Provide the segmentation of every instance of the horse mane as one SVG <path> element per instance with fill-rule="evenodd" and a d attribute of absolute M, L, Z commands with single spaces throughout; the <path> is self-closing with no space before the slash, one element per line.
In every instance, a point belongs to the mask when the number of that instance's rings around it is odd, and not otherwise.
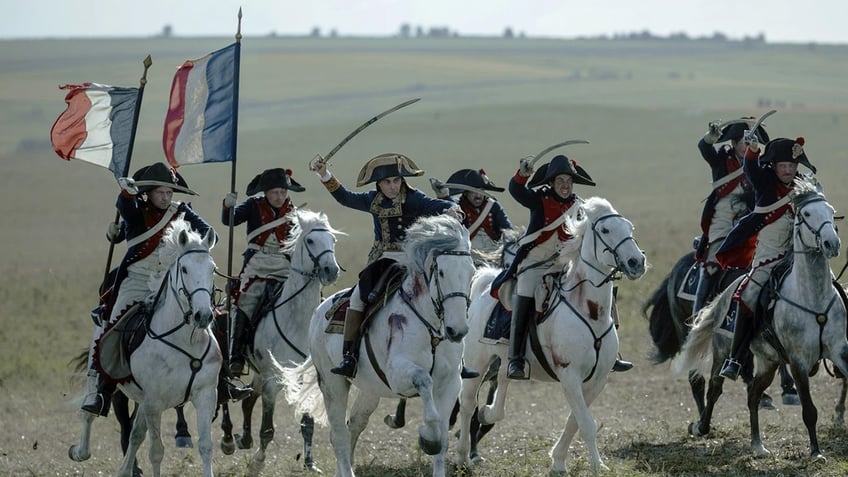
<path fill-rule="evenodd" d="M 792 202 L 796 211 L 813 200 L 824 199 L 823 189 L 818 181 L 813 176 L 802 176 L 794 178 L 794 186 Z"/>
<path fill-rule="evenodd" d="M 502 259 L 505 249 L 515 244 L 524 234 L 526 230 L 526 226 L 519 226 L 502 230 L 500 243 L 496 249 L 488 252 L 487 251 L 472 249 L 472 256 L 476 262 L 481 262 L 488 265 L 502 263 Z"/>
<path fill-rule="evenodd" d="M 162 245 L 158 249 L 158 256 L 161 263 L 171 265 L 180 255 L 186 251 L 198 248 L 203 247 L 203 239 L 200 234 L 192 229 L 192 224 L 184 219 L 184 214 L 181 214 L 178 218 L 172 221 L 166 229 L 162 238 Z M 181 245 L 179 239 L 181 233 L 187 233 L 188 240 L 185 245 Z"/>
<path fill-rule="evenodd" d="M 470 253 L 469 231 L 457 220 L 450 216 L 442 214 L 440 215 L 420 218 L 411 226 L 407 230 L 403 245 L 405 257 L 399 261 L 407 267 L 411 274 L 423 271 L 426 259 L 433 250 L 440 250 L 444 251 L 460 249 Z"/>
<path fill-rule="evenodd" d="M 297 208 L 288 213 L 285 217 L 289 224 L 289 228 L 288 235 L 281 246 L 285 253 L 291 253 L 301 236 L 316 228 L 326 228 L 332 235 L 346 235 L 345 233 L 335 229 L 330 225 L 328 217 L 322 212 L 316 212 L 306 209 Z"/>

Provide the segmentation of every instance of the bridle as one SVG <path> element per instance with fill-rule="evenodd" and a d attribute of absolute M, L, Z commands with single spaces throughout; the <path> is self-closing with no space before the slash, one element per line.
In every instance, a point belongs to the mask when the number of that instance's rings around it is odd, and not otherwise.
<path fill-rule="evenodd" d="M 803 218 L 803 208 L 810 204 L 818 202 L 826 202 L 825 198 L 820 196 L 816 196 L 806 200 L 797 206 L 795 232 L 801 242 L 806 248 L 806 250 L 800 251 L 795 251 L 794 253 L 822 253 L 822 243 L 821 232 L 823 228 L 829 224 L 834 227 L 834 223 L 831 219 L 821 223 L 818 228 L 814 228 Z M 801 224 L 812 234 L 815 239 L 815 246 L 812 247 L 805 243 L 801 231 Z"/>
<path fill-rule="evenodd" d="M 627 219 L 619 214 L 606 214 L 596 219 L 592 224 L 590 228 L 592 232 L 593 242 L 593 253 L 595 262 L 600 262 L 600 254 L 608 251 L 612 254 L 615 261 L 615 266 L 609 271 L 604 271 L 593 263 L 586 259 L 583 254 L 583 247 L 580 248 L 580 260 L 592 269 L 605 277 L 597 284 L 588 279 L 583 279 L 569 289 L 563 291 L 568 292 L 573 290 L 585 282 L 589 282 L 593 287 L 598 288 L 608 282 L 616 280 L 621 278 L 622 261 L 618 251 L 619 247 L 631 240 L 636 243 L 635 239 L 632 234 L 624 238 L 614 245 L 609 244 L 598 231 L 597 228 L 601 222 L 608 219 L 617 218 Z"/>

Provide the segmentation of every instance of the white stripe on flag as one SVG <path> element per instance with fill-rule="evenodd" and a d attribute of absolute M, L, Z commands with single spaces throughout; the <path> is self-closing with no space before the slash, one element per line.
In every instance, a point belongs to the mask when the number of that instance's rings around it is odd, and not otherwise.
<path fill-rule="evenodd" d="M 111 96 L 108 89 L 100 89 L 90 88 L 84 91 L 91 103 L 91 107 L 85 116 L 86 138 L 79 147 L 75 155 L 77 159 L 93 163 L 100 166 L 108 168 L 112 160 L 113 148 L 111 133 L 112 122 L 110 116 L 112 111 Z"/>
<path fill-rule="evenodd" d="M 195 164 L 204 162 L 204 154 L 202 142 L 206 119 L 205 115 L 209 93 L 206 75 L 207 65 L 211 54 L 203 58 L 193 62 L 193 66 L 187 77 L 185 92 L 185 118 L 181 132 L 176 139 L 175 146 L 175 157 L 182 158 L 181 164 Z"/>

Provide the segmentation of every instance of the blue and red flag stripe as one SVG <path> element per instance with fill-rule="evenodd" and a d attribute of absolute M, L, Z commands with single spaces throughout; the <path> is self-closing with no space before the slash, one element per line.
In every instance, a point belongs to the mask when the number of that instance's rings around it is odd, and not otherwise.
<path fill-rule="evenodd" d="M 128 163 L 134 125 L 136 105 L 139 98 L 139 88 L 116 87 L 94 83 L 77 84 L 59 86 L 70 91 L 65 98 L 68 107 L 57 119 L 51 129 L 51 141 L 55 151 L 61 158 L 68 160 L 75 159 L 95 164 L 110 169 L 117 179 L 126 174 L 125 168 Z"/>
<path fill-rule="evenodd" d="M 197 60 L 187 60 L 178 70 L 173 80 L 168 110 L 164 124 L 163 145 L 165 155 L 171 165 L 176 168 L 181 165 L 208 162 L 226 162 L 234 160 L 234 128 L 235 66 L 237 51 L 237 42 Z"/>

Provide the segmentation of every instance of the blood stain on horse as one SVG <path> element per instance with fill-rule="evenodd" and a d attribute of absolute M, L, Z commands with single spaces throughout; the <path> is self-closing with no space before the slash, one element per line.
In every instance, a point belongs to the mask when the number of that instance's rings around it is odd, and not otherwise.
<path fill-rule="evenodd" d="M 387 345 L 387 349 L 391 348 L 392 343 L 395 332 L 399 333 L 403 333 L 404 326 L 407 324 L 407 318 L 405 315 L 394 313 L 389 316 L 388 321 L 390 329 L 389 337 Z"/>
<path fill-rule="evenodd" d="M 587 303 L 589 318 L 596 321 L 600 315 L 600 307 L 598 303 L 593 301 L 588 301 Z"/>
<path fill-rule="evenodd" d="M 552 348 L 550 352 L 552 359 L 554 367 L 564 368 L 568 367 L 571 363 L 559 356 Z"/>

